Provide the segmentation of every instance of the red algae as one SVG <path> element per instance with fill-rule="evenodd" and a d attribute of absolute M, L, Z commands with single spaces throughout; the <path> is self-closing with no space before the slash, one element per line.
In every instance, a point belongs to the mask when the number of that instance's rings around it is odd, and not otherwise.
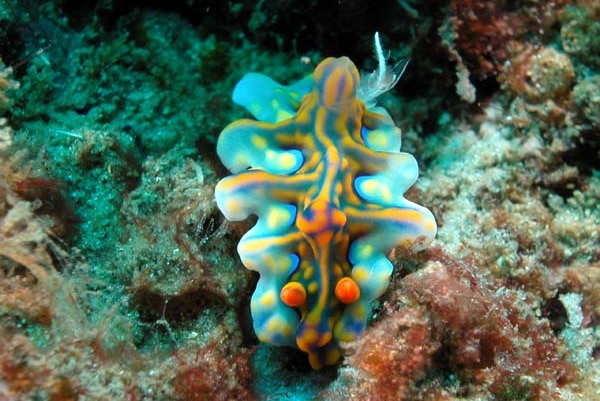
<path fill-rule="evenodd" d="M 576 379 L 576 368 L 565 360 L 565 349 L 553 332 L 548 321 L 535 318 L 533 301 L 517 291 L 504 288 L 493 291 L 494 285 L 478 277 L 473 266 L 468 262 L 455 259 L 438 249 L 433 249 L 420 256 L 430 260 L 423 269 L 408 275 L 395 288 L 385 302 L 382 317 L 359 339 L 346 347 L 345 367 L 342 372 L 349 393 L 358 399 L 397 400 L 452 399 L 452 395 L 473 396 L 494 396 L 501 400 L 559 400 L 559 388 Z M 337 400 L 341 394 L 334 385 L 327 394 Z M 455 378 L 456 384 L 440 384 L 448 380 L 445 375 Z"/>
<path fill-rule="evenodd" d="M 378 400 L 403 400 L 414 394 L 415 383 L 424 378 L 428 369 L 433 365 L 433 356 L 439 349 L 441 345 L 434 332 L 434 328 L 430 324 L 426 311 L 422 308 L 415 307 L 403 309 L 390 313 L 372 327 L 368 333 L 346 347 L 347 357 L 345 363 L 359 370 L 361 377 L 356 384 L 362 394 L 371 396 L 377 394 Z"/>
<path fill-rule="evenodd" d="M 465 60 L 468 68 L 479 80 L 495 76 L 500 72 L 505 61 L 509 59 L 512 48 L 532 39 L 525 36 L 531 36 L 538 38 L 544 37 L 550 29 L 553 22 L 556 18 L 556 12 L 562 8 L 567 0 L 558 0 L 539 2 L 532 2 L 528 5 L 515 7 L 511 2 L 504 0 L 491 2 L 479 0 L 453 0 L 450 5 L 451 19 L 456 35 L 455 44 L 458 51 Z"/>
<path fill-rule="evenodd" d="M 521 299 L 518 292 L 505 289 L 500 289 L 494 292 L 474 273 L 475 269 L 464 262 L 447 257 L 429 263 L 423 270 L 406 277 L 406 289 L 409 297 L 420 304 L 425 304 L 431 315 L 432 324 L 441 332 L 443 355 L 437 355 L 445 360 L 454 372 L 466 381 L 485 388 L 493 394 L 501 394 L 516 386 L 522 394 L 526 394 L 531 400 L 547 400 L 558 397 L 557 388 L 574 378 L 574 367 L 564 361 L 564 351 L 552 331 L 547 321 L 537 319 L 526 299 Z"/>
<path fill-rule="evenodd" d="M 175 389 L 176 398 L 185 401 L 212 401 L 244 400 L 251 401 L 255 399 L 249 390 L 252 376 L 249 360 L 253 352 L 248 349 L 232 353 L 218 341 L 214 341 L 197 350 L 180 350 L 176 356 L 179 361 L 178 372 L 173 381 L 173 385 Z M 190 358 L 190 354 L 195 356 Z"/>

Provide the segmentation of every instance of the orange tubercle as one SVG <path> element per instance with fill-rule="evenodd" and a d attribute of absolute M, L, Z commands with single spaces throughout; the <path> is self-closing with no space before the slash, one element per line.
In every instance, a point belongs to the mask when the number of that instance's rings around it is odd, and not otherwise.
<path fill-rule="evenodd" d="M 280 292 L 280 298 L 283 303 L 291 307 L 296 307 L 300 306 L 305 303 L 306 299 L 306 291 L 304 287 L 301 283 L 297 282 L 290 282 L 283 286 Z"/>
<path fill-rule="evenodd" d="M 348 277 L 344 277 L 337 282 L 335 289 L 335 295 L 337 299 L 341 302 L 346 304 L 350 304 L 356 302 L 360 297 L 360 289 L 358 285 L 352 278 Z"/>

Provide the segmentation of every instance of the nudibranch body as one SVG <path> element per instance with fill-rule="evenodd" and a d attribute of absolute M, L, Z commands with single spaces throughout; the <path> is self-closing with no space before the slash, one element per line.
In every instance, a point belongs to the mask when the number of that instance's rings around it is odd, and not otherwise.
<path fill-rule="evenodd" d="M 260 74 L 248 73 L 235 87 L 233 99 L 256 117 L 258 121 L 246 119 L 233 122 L 222 131 L 216 149 L 223 163 L 233 174 L 220 181 L 215 192 L 217 204 L 228 220 L 240 221 L 252 214 L 258 215 L 257 224 L 242 237 L 237 249 L 243 264 L 261 275 L 251 301 L 254 330 L 261 341 L 272 344 L 296 347 L 307 353 L 313 369 L 337 363 L 341 357 L 339 343 L 353 340 L 364 331 L 372 302 L 386 290 L 393 267 L 386 255 L 397 245 L 422 245 L 432 240 L 436 232 L 435 219 L 429 210 L 405 199 L 403 194 L 418 178 L 418 165 L 413 156 L 400 151 L 401 133 L 385 110 L 377 107 L 368 107 L 357 96 L 360 77 L 355 65 L 347 57 L 323 59 L 312 75 L 291 86 L 283 86 Z"/>

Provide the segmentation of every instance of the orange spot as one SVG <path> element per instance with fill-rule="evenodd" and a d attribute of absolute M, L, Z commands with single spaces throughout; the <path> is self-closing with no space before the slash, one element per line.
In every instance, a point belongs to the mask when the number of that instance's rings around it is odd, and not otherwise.
<path fill-rule="evenodd" d="M 360 289 L 357 284 L 354 280 L 348 277 L 344 277 L 337 282 L 335 289 L 335 295 L 338 300 L 343 303 L 348 304 L 353 303 L 359 299 L 360 295 Z"/>
<path fill-rule="evenodd" d="M 306 300 L 306 291 L 304 287 L 301 283 L 297 282 L 288 282 L 282 289 L 280 293 L 280 298 L 283 303 L 291 307 L 297 307 L 303 304 Z"/>

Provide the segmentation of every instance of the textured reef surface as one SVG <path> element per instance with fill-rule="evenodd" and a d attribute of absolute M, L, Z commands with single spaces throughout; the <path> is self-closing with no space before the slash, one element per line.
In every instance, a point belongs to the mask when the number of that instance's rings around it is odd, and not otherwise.
<path fill-rule="evenodd" d="M 415 400 L 588 401 L 600 398 L 600 4 L 593 0 L 506 1 L 457 0 L 345 1 L 189 1 L 60 1 L 0 0 L 0 400 Z M 381 63 L 373 54 L 373 34 L 378 31 L 387 51 L 381 54 L 390 64 L 411 58 L 402 78 L 394 88 L 367 102 L 355 102 L 354 85 L 359 70 L 363 81 Z M 364 117 L 354 120 L 321 105 L 347 106 Z M 421 235 L 428 247 L 406 246 Z"/>

